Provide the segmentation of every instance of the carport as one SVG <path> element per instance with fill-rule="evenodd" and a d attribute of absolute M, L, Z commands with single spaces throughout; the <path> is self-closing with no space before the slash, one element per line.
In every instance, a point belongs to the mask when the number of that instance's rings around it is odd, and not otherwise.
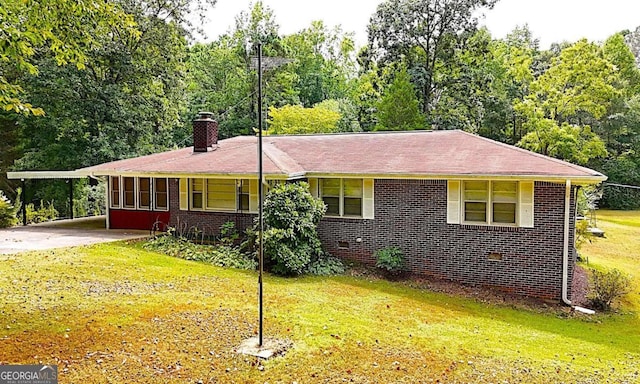
<path fill-rule="evenodd" d="M 7 178 L 14 180 L 21 180 L 22 192 L 22 196 L 26 196 L 27 180 L 62 179 L 66 181 L 69 187 L 69 196 L 68 201 L 69 205 L 70 219 L 74 219 L 73 208 L 73 201 L 74 197 L 73 192 L 73 181 L 76 179 L 80 179 L 88 177 L 87 174 L 76 171 L 18 171 L 16 172 L 7 172 Z M 22 221 L 24 226 L 27 226 L 26 209 L 27 204 L 23 197 L 23 203 L 21 209 Z"/>

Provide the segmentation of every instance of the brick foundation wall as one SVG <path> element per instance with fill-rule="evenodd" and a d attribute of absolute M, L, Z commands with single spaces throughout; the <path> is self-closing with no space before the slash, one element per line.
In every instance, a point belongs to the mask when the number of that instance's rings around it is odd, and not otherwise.
<path fill-rule="evenodd" d="M 535 183 L 535 217 L 534 228 L 506 228 L 452 224 L 446 224 L 446 181 L 414 180 L 375 180 L 375 220 L 324 218 L 319 227 L 319 234 L 327 250 L 335 255 L 371 265 L 375 264 L 373 253 L 378 249 L 393 245 L 403 250 L 409 270 L 413 273 L 447 279 L 465 283 L 494 287 L 511 293 L 557 300 L 561 300 L 565 184 Z M 576 254 L 571 246 L 569 265 L 569 298 Z M 575 199 L 572 198 L 571 214 L 570 244 L 573 244 Z M 493 253 L 501 254 L 502 260 L 493 260 L 488 257 Z"/>

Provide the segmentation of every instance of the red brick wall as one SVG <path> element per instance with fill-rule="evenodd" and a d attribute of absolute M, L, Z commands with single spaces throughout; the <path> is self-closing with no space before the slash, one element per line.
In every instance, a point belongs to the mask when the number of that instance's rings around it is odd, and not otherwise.
<path fill-rule="evenodd" d="M 376 262 L 372 255 L 376 250 L 392 245 L 403 249 L 408 269 L 414 273 L 448 279 L 464 283 L 495 287 L 512 293 L 559 300 L 561 296 L 565 184 L 535 183 L 535 219 L 534 228 L 506 228 L 450 224 L 446 224 L 446 181 L 392 180 L 375 180 L 375 220 L 362 220 L 325 218 L 320 225 L 319 233 L 327 250 L 335 255 L 372 265 Z M 569 284 L 570 291 L 576 254 L 572 251 L 570 255 Z M 489 260 L 489 253 L 500 253 L 503 260 Z M 349 249 L 339 248 L 339 242 L 348 243 Z M 572 216 L 575 208 L 575 203 L 572 198 Z M 569 244 L 573 244 L 573 228 Z"/>
<path fill-rule="evenodd" d="M 317 229 L 326 250 L 337 256 L 373 265 L 375 261 L 372 253 L 391 244 L 402 249 L 409 269 L 414 273 L 448 279 L 464 283 L 489 286 L 517 294 L 560 300 L 561 299 L 564 199 L 565 184 L 535 183 L 534 228 L 505 228 L 450 224 L 446 224 L 446 181 L 420 180 L 375 180 L 375 220 L 324 218 Z M 242 230 L 252 225 L 255 215 L 247 214 L 180 211 L 177 179 L 169 179 L 170 192 L 171 226 L 187 229 L 194 226 L 209 233 L 219 234 L 219 227 L 227 221 L 233 221 L 238 229 Z M 571 250 L 569 266 L 569 298 L 576 254 Z M 573 217 L 575 202 L 572 197 L 570 243 L 573 244 Z M 489 260 L 489 253 L 500 253 L 503 260 Z M 348 249 L 338 248 L 339 242 L 348 243 Z"/>

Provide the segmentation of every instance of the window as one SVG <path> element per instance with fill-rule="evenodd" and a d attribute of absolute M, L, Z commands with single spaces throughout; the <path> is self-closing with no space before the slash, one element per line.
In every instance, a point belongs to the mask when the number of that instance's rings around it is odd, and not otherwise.
<path fill-rule="evenodd" d="M 321 179 L 321 193 L 322 199 L 327 207 L 326 214 L 331 215 L 340 216 L 340 189 L 341 179 Z"/>
<path fill-rule="evenodd" d="M 359 217 L 362 216 L 362 208 L 363 184 L 361 179 L 344 179 L 343 182 L 344 201 L 343 214 L 346 216 L 355 216 Z"/>
<path fill-rule="evenodd" d="M 154 179 L 155 204 L 155 209 L 160 210 L 168 210 L 168 198 L 167 183 L 167 179 L 163 178 Z"/>
<path fill-rule="evenodd" d="M 255 202 L 256 196 L 251 187 L 252 181 L 245 179 L 189 179 L 190 191 L 190 209 L 197 210 L 226 211 L 251 211 L 252 198 Z M 181 193 L 180 209 L 186 209 L 186 201 L 181 200 L 186 197 L 186 187 Z M 253 184 L 255 190 L 257 182 Z"/>
<path fill-rule="evenodd" d="M 111 185 L 111 207 L 114 208 L 119 208 L 120 206 L 120 179 L 121 178 L 112 176 L 110 177 Z"/>
<path fill-rule="evenodd" d="M 138 183 L 138 207 L 141 209 L 151 209 L 151 200 L 150 202 L 151 194 L 151 178 L 139 178 Z"/>
<path fill-rule="evenodd" d="M 517 191 L 517 182 L 492 182 L 492 202 L 493 206 L 492 213 L 493 222 L 495 223 L 516 224 L 516 219 Z"/>
<path fill-rule="evenodd" d="M 517 223 L 516 218 L 518 195 L 518 183 L 511 181 L 463 181 L 463 221 L 470 223 L 479 223 L 503 225 L 513 225 Z"/>
<path fill-rule="evenodd" d="M 326 214 L 330 216 L 362 217 L 363 187 L 363 179 L 320 179 L 320 195 L 327 208 Z"/>
<path fill-rule="evenodd" d="M 488 181 L 466 181 L 464 184 L 464 221 L 471 222 L 486 222 L 487 220 Z"/>
<path fill-rule="evenodd" d="M 249 211 L 250 207 L 250 187 L 249 180 L 238 180 L 238 209 L 241 211 Z"/>
<path fill-rule="evenodd" d="M 204 186 L 203 179 L 191 179 L 191 204 L 192 202 L 191 208 L 197 210 L 203 209 L 203 204 Z"/>
<path fill-rule="evenodd" d="M 135 179 L 132 177 L 122 177 L 124 190 L 123 193 L 123 207 L 128 208 L 135 208 Z"/>

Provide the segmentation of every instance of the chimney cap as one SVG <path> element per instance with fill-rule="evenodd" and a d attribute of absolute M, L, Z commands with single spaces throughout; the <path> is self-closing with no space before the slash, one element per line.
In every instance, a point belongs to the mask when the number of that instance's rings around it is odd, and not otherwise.
<path fill-rule="evenodd" d="M 213 116 L 213 113 L 211 112 L 202 111 L 198 113 L 198 120 L 211 120 Z"/>

